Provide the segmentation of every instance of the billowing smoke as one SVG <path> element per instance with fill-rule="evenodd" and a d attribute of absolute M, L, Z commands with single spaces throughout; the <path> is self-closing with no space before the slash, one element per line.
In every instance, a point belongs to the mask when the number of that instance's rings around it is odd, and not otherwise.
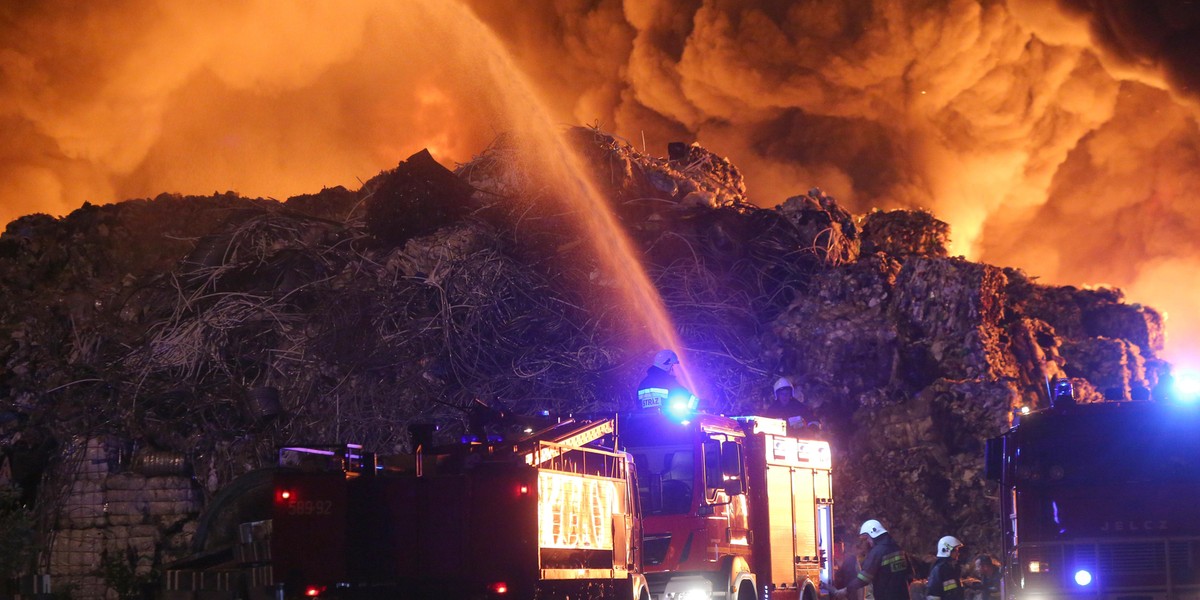
<path fill-rule="evenodd" d="M 1200 298 L 1190 282 L 1200 267 L 1200 219 L 1189 208 L 1200 189 L 1200 61 L 1200 3 L 1193 0 L 933 0 L 922 2 L 895 0 L 521 0 L 460 0 L 409 0 L 405 2 L 210 2 L 199 8 L 163 1 L 7 3 L 0 11 L 0 219 L 38 211 L 62 215 L 85 201 L 106 202 L 164 192 L 207 193 L 220 190 L 280 198 L 337 184 L 352 186 L 425 146 L 444 162 L 464 161 L 507 126 L 495 85 L 476 68 L 488 50 L 463 33 L 462 20 L 478 17 L 496 34 L 563 124 L 594 124 L 656 154 L 671 140 L 698 141 L 742 167 L 755 201 L 770 206 L 813 186 L 821 186 L 857 213 L 877 208 L 926 207 L 952 224 L 956 252 L 994 264 L 1019 267 L 1049 283 L 1119 285 L 1130 298 L 1168 311 L 1171 359 L 1200 358 Z"/>
<path fill-rule="evenodd" d="M 487 82 L 461 75 L 470 48 L 452 35 L 455 23 L 404 3 L 214 2 L 185 8 L 167 0 L 131 0 L 80 4 L 69 2 L 7 3 L 0 20 L 0 122 L 4 137 L 0 168 L 2 219 L 36 211 L 63 215 L 86 201 L 100 203 L 167 192 L 200 193 L 229 190 L 278 198 L 340 184 L 352 187 L 425 146 L 444 159 L 465 158 L 482 149 L 504 124 L 491 122 L 496 109 L 488 103 Z"/>

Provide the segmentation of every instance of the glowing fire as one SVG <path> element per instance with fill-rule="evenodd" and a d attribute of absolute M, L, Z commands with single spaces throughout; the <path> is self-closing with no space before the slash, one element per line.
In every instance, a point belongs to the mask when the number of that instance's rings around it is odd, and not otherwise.
<path fill-rule="evenodd" d="M 502 130 L 588 123 L 656 149 L 671 141 L 698 141 L 739 165 L 757 202 L 770 206 L 817 184 L 859 214 L 873 207 L 926 207 L 953 225 L 954 249 L 973 259 L 1022 268 L 1047 283 L 1110 282 L 1171 315 L 1170 359 L 1200 354 L 1200 299 L 1190 281 L 1200 265 L 1200 219 L 1190 206 L 1200 192 L 1200 75 L 1189 40 L 1200 39 L 1200 16 L 1185 3 L 1047 2 L 1042 0 L 818 3 L 524 2 L 488 0 L 327 3 L 253 1 L 199 6 L 163 2 L 29 3 L 0 21 L 0 217 L 6 221 L 32 211 L 63 215 L 86 201 L 99 203 L 168 192 L 207 194 L 217 190 L 279 198 L 340 184 L 351 188 L 425 146 L 444 162 L 466 161 Z M 544 97 L 537 122 L 514 120 L 511 102 Z M 534 80 L 538 92 L 512 92 Z M 568 185 L 586 197 L 587 184 Z"/>

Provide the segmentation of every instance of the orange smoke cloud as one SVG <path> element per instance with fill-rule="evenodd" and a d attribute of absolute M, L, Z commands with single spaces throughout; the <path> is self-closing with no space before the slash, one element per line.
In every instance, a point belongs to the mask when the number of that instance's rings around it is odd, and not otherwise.
<path fill-rule="evenodd" d="M 496 106 L 488 104 L 487 82 L 460 76 L 471 48 L 451 35 L 454 24 L 429 17 L 420 6 L 389 3 L 221 2 L 186 8 L 164 0 L 77 5 L 66 2 L 35 3 L 17 11 L 0 32 L 0 115 L 6 144 L 0 167 L 0 218 L 7 220 L 35 211 L 64 215 L 86 201 L 101 203 L 165 192 L 208 193 L 232 189 L 249 196 L 283 197 L 340 184 L 353 187 L 423 146 L 436 145 L 443 159 L 466 159 L 494 137 Z"/>
<path fill-rule="evenodd" d="M 1125 288 L 1130 299 L 1167 310 L 1170 320 L 1169 356 L 1181 360 L 1200 351 L 1200 302 L 1181 276 L 1200 263 L 1199 222 L 1186 208 L 1200 187 L 1196 177 L 1200 79 L 1200 4 L 1182 2 L 944 0 L 917 4 L 890 0 L 827 2 L 718 2 L 714 0 L 594 0 L 589 2 L 461 0 L 497 34 L 561 123 L 594 123 L 654 153 L 673 140 L 695 140 L 727 156 L 746 173 L 751 195 L 766 206 L 818 185 L 858 213 L 874 207 L 926 207 L 952 224 L 956 251 L 975 259 L 1017 267 L 1054 284 L 1106 283 Z M 0 29 L 0 219 L 39 211 L 62 215 L 85 201 L 106 202 L 164 192 L 202 193 L 232 189 L 245 195 L 282 197 L 339 184 L 350 187 L 425 146 L 444 162 L 464 161 L 509 125 L 489 77 L 475 67 L 486 58 L 432 0 L 338 3 L 216 2 L 198 8 L 160 0 L 96 3 L 43 2 L 5 10 Z"/>

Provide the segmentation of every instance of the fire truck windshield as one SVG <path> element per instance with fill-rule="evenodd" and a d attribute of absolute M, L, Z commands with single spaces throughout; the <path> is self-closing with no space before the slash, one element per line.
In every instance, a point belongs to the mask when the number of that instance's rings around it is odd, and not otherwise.
<path fill-rule="evenodd" d="M 639 475 L 639 490 L 643 507 L 648 507 L 650 514 L 683 514 L 689 512 L 694 484 L 694 454 L 690 446 L 661 446 L 637 449 L 633 454 Z"/>
<path fill-rule="evenodd" d="M 1097 483 L 1154 484 L 1175 481 L 1196 481 L 1200 476 L 1200 432 L 1185 422 L 1169 419 L 1157 421 L 1146 418 L 1110 419 L 1067 417 L 1044 414 L 1045 420 L 1030 420 L 1019 427 L 1020 450 L 1014 458 L 1015 481 L 1029 485 L 1073 485 Z"/>
<path fill-rule="evenodd" d="M 1014 437 L 1016 451 L 1009 457 L 1021 538 L 1026 541 L 1086 538 L 1096 536 L 1138 536 L 1172 534 L 1200 535 L 1200 515 L 1190 505 L 1200 493 L 1200 435 L 1195 417 L 1187 418 L 1160 410 L 1105 410 L 1086 413 L 1040 414 L 1021 422 Z"/>
<path fill-rule="evenodd" d="M 694 428 L 669 422 L 660 415 L 646 413 L 626 418 L 620 425 L 621 440 L 634 459 L 639 477 L 639 490 L 644 511 L 648 514 L 685 514 L 691 510 L 696 473 L 696 433 Z"/>

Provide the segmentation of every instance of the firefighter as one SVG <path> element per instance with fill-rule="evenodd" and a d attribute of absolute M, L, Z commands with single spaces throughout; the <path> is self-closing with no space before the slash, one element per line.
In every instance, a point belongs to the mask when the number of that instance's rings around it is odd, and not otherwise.
<path fill-rule="evenodd" d="M 978 584 L 972 584 L 970 580 L 965 582 L 967 588 L 978 592 L 978 600 L 995 600 L 1000 598 L 1000 576 L 998 564 L 995 558 L 988 554 L 981 554 L 974 559 L 975 569 L 979 577 Z"/>
<path fill-rule="evenodd" d="M 677 355 L 673 350 L 665 349 L 656 353 L 653 363 L 648 369 L 637 390 L 638 401 L 640 409 L 666 409 L 674 407 L 690 410 L 696 410 L 697 400 L 685 387 L 680 384 L 674 375 L 674 367 L 681 363 Z"/>
<path fill-rule="evenodd" d="M 850 580 L 846 587 L 835 590 L 834 598 L 844 599 L 848 597 L 848 592 L 864 588 L 869 585 L 873 586 L 874 600 L 909 600 L 909 584 L 912 579 L 911 569 L 906 555 L 879 521 L 872 519 L 864 522 L 860 529 L 860 538 L 868 544 L 869 548 L 856 577 Z"/>
<path fill-rule="evenodd" d="M 863 540 L 856 536 L 850 541 L 851 531 L 839 528 L 835 535 L 835 551 L 834 555 L 837 562 L 831 582 L 835 588 L 846 587 L 851 579 L 856 578 L 868 549 L 866 544 Z M 868 597 L 874 597 L 867 594 L 868 587 L 847 592 L 847 600 L 863 600 Z M 848 541 L 852 542 L 848 548 L 847 544 Z"/>
<path fill-rule="evenodd" d="M 809 407 L 795 397 L 793 384 L 786 377 L 780 377 L 773 385 L 774 402 L 764 410 L 764 416 L 783 419 L 787 420 L 791 432 L 797 434 L 803 431 L 807 433 L 815 433 L 820 431 L 822 425 L 813 415 Z"/>
<path fill-rule="evenodd" d="M 961 576 L 959 560 L 963 545 L 956 537 L 948 535 L 940 538 L 937 544 L 937 558 L 931 569 L 926 586 L 926 595 L 928 600 L 964 600 L 966 583 Z"/>

